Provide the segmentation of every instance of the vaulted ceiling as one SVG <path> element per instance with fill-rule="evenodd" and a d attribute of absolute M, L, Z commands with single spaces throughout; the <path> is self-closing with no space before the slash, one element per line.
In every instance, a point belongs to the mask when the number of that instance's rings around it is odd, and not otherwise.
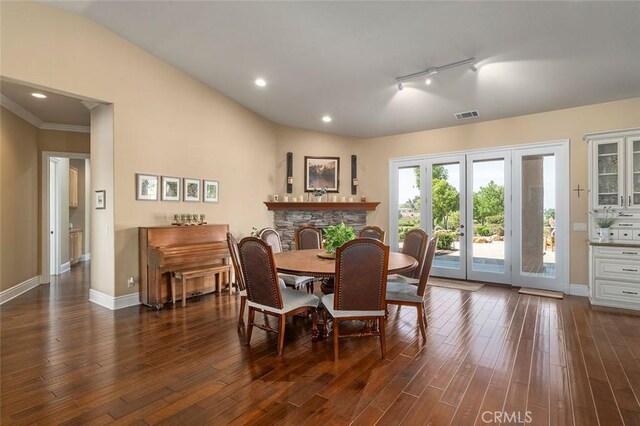
<path fill-rule="evenodd" d="M 51 4 L 82 14 L 186 72 L 243 105 L 277 123 L 353 136 L 374 137 L 469 123 L 455 120 L 454 113 L 477 109 L 481 116 L 470 121 L 482 121 L 640 96 L 640 2 L 222 2 L 56 1 Z M 394 78 L 472 57 L 478 58 L 478 73 L 462 67 L 437 74 L 429 87 L 422 78 L 406 83 L 400 92 Z M 259 77 L 267 81 L 266 87 L 257 87 L 253 81 Z M 329 114 L 334 121 L 325 124 L 320 118 Z"/>

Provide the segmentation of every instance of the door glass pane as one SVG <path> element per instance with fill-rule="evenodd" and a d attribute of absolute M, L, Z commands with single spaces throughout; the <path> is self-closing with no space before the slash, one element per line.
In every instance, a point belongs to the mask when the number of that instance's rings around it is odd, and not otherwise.
<path fill-rule="evenodd" d="M 504 273 L 505 248 L 504 241 L 504 187 L 505 183 L 504 174 L 504 159 L 474 161 L 472 169 L 473 193 L 473 221 L 472 270 L 481 272 Z"/>
<path fill-rule="evenodd" d="M 433 265 L 439 267 L 459 269 L 461 265 L 460 258 L 460 195 L 460 164 L 455 162 L 450 164 L 434 164 L 432 170 L 432 204 L 433 230 L 438 236 L 438 243 Z"/>
<path fill-rule="evenodd" d="M 522 196 L 521 215 L 521 274 L 530 276 L 534 275 L 549 278 L 555 278 L 555 240 L 556 236 L 555 199 L 556 178 L 555 173 L 556 159 L 553 154 L 547 155 L 531 155 L 522 157 L 522 183 L 521 192 Z"/>
<path fill-rule="evenodd" d="M 598 145 L 598 205 L 617 205 L 619 193 L 618 182 L 618 147 L 617 143 L 611 143 L 607 144 L 602 144 Z"/>
<path fill-rule="evenodd" d="M 410 230 L 420 227 L 420 166 L 400 168 L 399 173 L 398 204 L 399 208 L 398 217 L 398 236 L 399 248 L 401 249 L 406 235 Z"/>
<path fill-rule="evenodd" d="M 633 185 L 632 193 L 633 201 L 633 205 L 640 206 L 640 140 L 633 141 L 632 150 L 633 151 L 632 167 L 633 175 L 632 173 Z"/>

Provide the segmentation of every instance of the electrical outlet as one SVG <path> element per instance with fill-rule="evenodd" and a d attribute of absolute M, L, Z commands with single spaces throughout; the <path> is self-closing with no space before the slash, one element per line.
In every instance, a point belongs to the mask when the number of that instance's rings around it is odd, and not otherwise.
<path fill-rule="evenodd" d="M 127 283 L 129 288 L 133 288 L 135 284 L 135 280 L 134 277 L 129 277 L 127 281 Z"/>
<path fill-rule="evenodd" d="M 588 231 L 587 230 L 587 223 L 574 223 L 573 226 L 573 231 L 584 232 Z"/>

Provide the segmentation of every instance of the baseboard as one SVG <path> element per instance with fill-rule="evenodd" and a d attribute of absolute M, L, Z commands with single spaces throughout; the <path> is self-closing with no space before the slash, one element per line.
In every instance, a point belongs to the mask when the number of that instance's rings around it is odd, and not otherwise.
<path fill-rule="evenodd" d="M 93 289 L 89 289 L 89 301 L 112 310 L 115 310 L 138 305 L 140 304 L 139 295 L 138 293 L 134 293 L 126 295 L 114 297 Z"/>
<path fill-rule="evenodd" d="M 71 267 L 71 266 L 70 262 L 63 263 L 65 264 L 60 265 L 60 270 L 59 274 L 61 274 L 70 271 Z"/>
<path fill-rule="evenodd" d="M 585 297 L 589 297 L 589 290 L 587 285 L 583 284 L 576 284 L 570 283 L 569 294 L 571 295 Z"/>
<path fill-rule="evenodd" d="M 89 253 L 85 253 L 80 257 L 80 261 L 83 262 L 90 261 L 91 257 L 91 254 Z"/>
<path fill-rule="evenodd" d="M 22 282 L 4 291 L 0 292 L 0 305 L 19 296 L 28 291 L 40 285 L 40 275 L 38 275 Z"/>

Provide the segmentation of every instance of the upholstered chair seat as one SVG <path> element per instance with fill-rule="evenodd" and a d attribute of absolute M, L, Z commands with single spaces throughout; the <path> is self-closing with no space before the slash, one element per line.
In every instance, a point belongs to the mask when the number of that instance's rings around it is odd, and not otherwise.
<path fill-rule="evenodd" d="M 282 252 L 282 246 L 280 237 L 276 230 L 272 228 L 263 228 L 258 234 L 260 239 L 267 243 L 272 249 L 273 253 L 278 253 Z M 285 284 L 298 290 L 311 286 L 314 280 L 314 277 L 304 276 L 299 276 L 288 274 L 278 274 Z"/>
<path fill-rule="evenodd" d="M 321 300 L 323 306 L 333 318 L 359 317 L 366 316 L 381 316 L 385 315 L 385 310 L 371 310 L 373 311 L 365 310 L 338 310 L 334 309 L 334 294 L 328 294 L 330 295 L 324 295 Z"/>
<path fill-rule="evenodd" d="M 304 307 L 317 308 L 320 299 L 316 296 L 308 293 L 286 288 L 281 289 L 282 301 L 282 308 L 278 308 L 266 305 L 263 305 L 249 301 L 247 305 L 258 308 L 265 311 L 281 314 Z"/>

